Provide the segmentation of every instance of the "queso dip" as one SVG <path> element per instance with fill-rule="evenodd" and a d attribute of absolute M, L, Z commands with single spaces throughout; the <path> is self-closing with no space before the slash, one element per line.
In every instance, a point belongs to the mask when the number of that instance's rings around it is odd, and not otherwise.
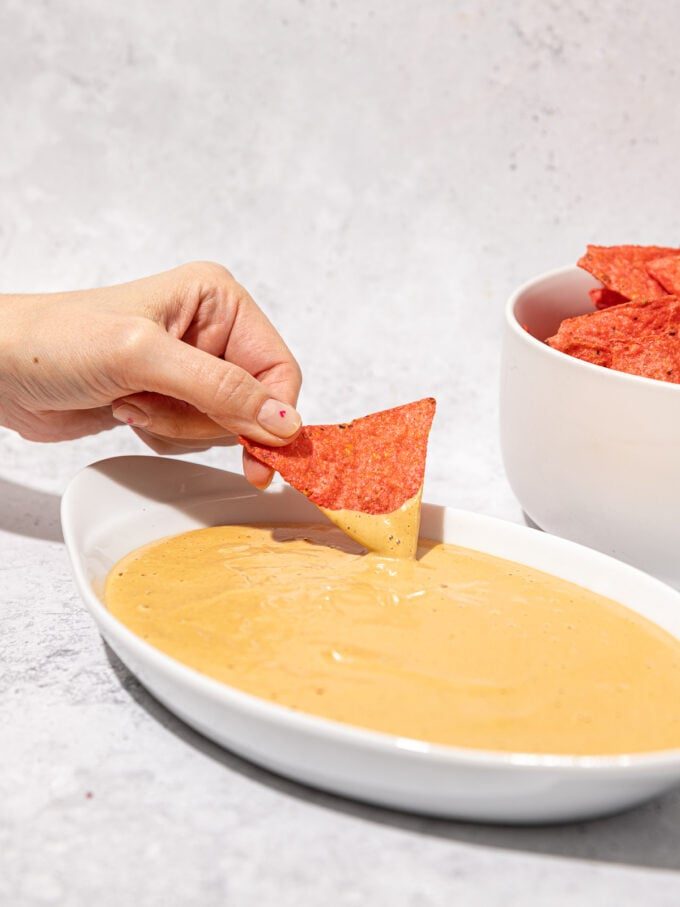
<path fill-rule="evenodd" d="M 112 569 L 104 596 L 109 610 L 140 637 L 190 667 L 243 691 L 301 711 L 395 735 L 442 744 L 505 751 L 563 754 L 617 754 L 680 747 L 680 644 L 674 637 L 617 603 L 542 572 L 472 550 L 421 539 L 416 561 L 369 554 L 335 527 L 273 524 L 224 526 L 193 531 L 149 545 L 129 554 Z"/>

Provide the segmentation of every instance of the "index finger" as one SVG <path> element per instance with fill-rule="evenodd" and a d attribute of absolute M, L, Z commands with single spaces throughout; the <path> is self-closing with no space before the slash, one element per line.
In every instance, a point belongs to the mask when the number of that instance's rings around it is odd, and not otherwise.
<path fill-rule="evenodd" d="M 255 376 L 271 391 L 273 397 L 293 405 L 297 404 L 302 378 L 299 366 L 290 350 L 264 313 L 256 304 L 244 288 L 239 287 L 243 295 L 225 351 L 225 358 L 234 358 L 246 369 L 252 368 L 256 370 Z M 274 473 L 272 469 L 254 458 L 244 449 L 243 454 L 243 470 L 246 477 L 254 486 L 263 489 L 271 482 Z M 251 331 L 258 340 L 257 344 L 243 344 L 243 338 L 248 337 Z"/>
<path fill-rule="evenodd" d="M 297 403 L 302 381 L 301 370 L 294 356 L 274 326 L 245 289 L 238 284 L 238 303 L 232 326 L 226 341 L 224 358 L 242 368 L 271 390 L 272 396 L 292 405 Z"/>

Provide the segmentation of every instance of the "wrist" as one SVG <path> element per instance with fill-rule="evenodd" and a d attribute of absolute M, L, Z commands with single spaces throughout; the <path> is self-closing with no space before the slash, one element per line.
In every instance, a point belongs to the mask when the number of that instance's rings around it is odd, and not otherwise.
<path fill-rule="evenodd" d="M 38 317 L 36 310 L 38 297 L 30 295 L 18 295 L 0 294 L 0 390 L 5 391 L 8 383 L 18 375 L 22 355 L 28 355 L 30 343 L 30 325 Z"/>

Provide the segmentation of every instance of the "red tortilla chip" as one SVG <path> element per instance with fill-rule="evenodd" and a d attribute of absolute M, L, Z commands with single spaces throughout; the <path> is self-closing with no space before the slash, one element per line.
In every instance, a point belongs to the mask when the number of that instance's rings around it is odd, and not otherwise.
<path fill-rule="evenodd" d="M 241 437 L 241 442 L 254 457 L 278 471 L 284 479 L 318 506 L 333 510 L 345 509 L 373 514 L 393 512 L 418 493 L 423 484 L 428 437 L 436 406 L 434 398 L 428 398 L 364 417 L 346 424 L 305 426 L 292 443 L 282 447 L 268 447 Z"/>
<path fill-rule="evenodd" d="M 607 368 L 611 368 L 611 354 L 610 350 L 611 344 L 606 348 L 592 340 L 583 339 L 576 337 L 564 336 L 557 342 L 557 337 L 550 338 L 546 343 L 553 348 L 573 357 Z"/>
<path fill-rule="evenodd" d="M 604 286 L 632 300 L 654 299 L 663 296 L 666 292 L 659 282 L 647 272 L 646 263 L 651 260 L 673 254 L 677 254 L 680 250 L 663 247 L 626 245 L 609 247 L 588 245 L 586 253 L 578 262 L 578 266 L 589 272 L 602 282 Z"/>
<path fill-rule="evenodd" d="M 651 336 L 642 341 L 634 341 L 615 343 L 612 349 L 612 359 L 610 367 L 616 370 L 643 376 L 672 383 L 680 383 L 680 345 L 677 336 L 666 336 Z"/>
<path fill-rule="evenodd" d="M 662 335 L 680 330 L 680 298 L 670 295 L 655 300 L 632 302 L 612 307 L 603 311 L 593 312 L 563 320 L 556 334 L 545 342 L 558 349 L 563 339 L 575 339 L 602 344 L 608 341 L 640 339 L 653 335 Z"/>
<path fill-rule="evenodd" d="M 600 288 L 593 288 L 589 290 L 589 295 L 596 308 L 600 310 L 608 308 L 615 305 L 619 305 L 631 301 L 617 292 L 606 287 Z"/>
<path fill-rule="evenodd" d="M 623 304 L 604 310 L 564 320 L 557 333 L 546 341 L 549 346 L 580 359 L 612 369 L 680 384 L 680 299 L 674 296 L 667 296 L 659 299 Z"/>
<path fill-rule="evenodd" d="M 591 363 L 615 370 L 672 383 L 680 383 L 680 345 L 675 337 L 663 336 L 653 336 L 640 340 L 623 340 L 611 341 L 606 347 L 597 345 L 591 341 L 567 341 L 559 348 L 569 355 Z"/>
<path fill-rule="evenodd" d="M 680 254 L 660 258 L 656 258 L 648 262 L 646 266 L 649 273 L 656 281 L 660 283 L 668 293 L 680 296 Z"/>

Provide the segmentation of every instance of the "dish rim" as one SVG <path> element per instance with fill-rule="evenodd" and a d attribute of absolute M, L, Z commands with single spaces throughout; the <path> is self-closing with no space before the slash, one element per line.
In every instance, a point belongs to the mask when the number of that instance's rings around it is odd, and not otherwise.
<path fill-rule="evenodd" d="M 85 572 L 81 550 L 77 545 L 71 515 L 79 478 L 94 467 L 123 457 L 114 457 L 88 464 L 71 478 L 62 496 L 60 513 L 65 545 L 78 592 L 101 634 L 119 656 L 109 637 L 121 637 L 124 644 L 142 661 L 150 661 L 155 669 L 189 686 L 192 692 L 212 700 L 226 700 L 225 704 L 241 712 L 250 712 L 255 718 L 279 725 L 293 725 L 293 730 L 312 735 L 321 733 L 338 743 L 383 752 L 389 756 L 399 754 L 439 764 L 462 765 L 469 768 L 506 769 L 522 771 L 559 769 L 570 774 L 612 772 L 618 775 L 675 770 L 680 770 L 680 747 L 649 752 L 593 755 L 575 755 L 487 750 L 433 743 L 415 738 L 402 737 L 304 712 L 254 695 L 212 678 L 172 657 L 141 638 L 110 612 L 94 590 Z M 643 575 L 647 579 L 680 597 L 680 593 L 661 581 L 639 569 L 582 545 L 557 536 L 549 536 L 566 547 L 579 549 Z M 495 523 L 509 523 L 499 518 L 443 505 L 429 505 L 439 507 L 457 517 L 480 519 Z M 533 533 L 537 530 L 510 522 L 511 527 L 521 532 Z M 151 696 L 156 695 L 140 680 Z"/>
<path fill-rule="evenodd" d="M 572 368 L 584 369 L 594 375 L 599 375 L 603 380 L 614 381 L 655 388 L 659 392 L 675 394 L 680 393 L 680 384 L 619 371 L 585 361 L 550 347 L 522 327 L 515 313 L 515 309 L 520 296 L 529 290 L 550 279 L 577 273 L 589 273 L 574 265 L 567 265 L 546 271 L 527 280 L 513 291 L 505 304 L 504 315 L 506 324 L 515 335 L 535 349 L 539 350 L 551 360 L 564 363 L 569 362 Z"/>

